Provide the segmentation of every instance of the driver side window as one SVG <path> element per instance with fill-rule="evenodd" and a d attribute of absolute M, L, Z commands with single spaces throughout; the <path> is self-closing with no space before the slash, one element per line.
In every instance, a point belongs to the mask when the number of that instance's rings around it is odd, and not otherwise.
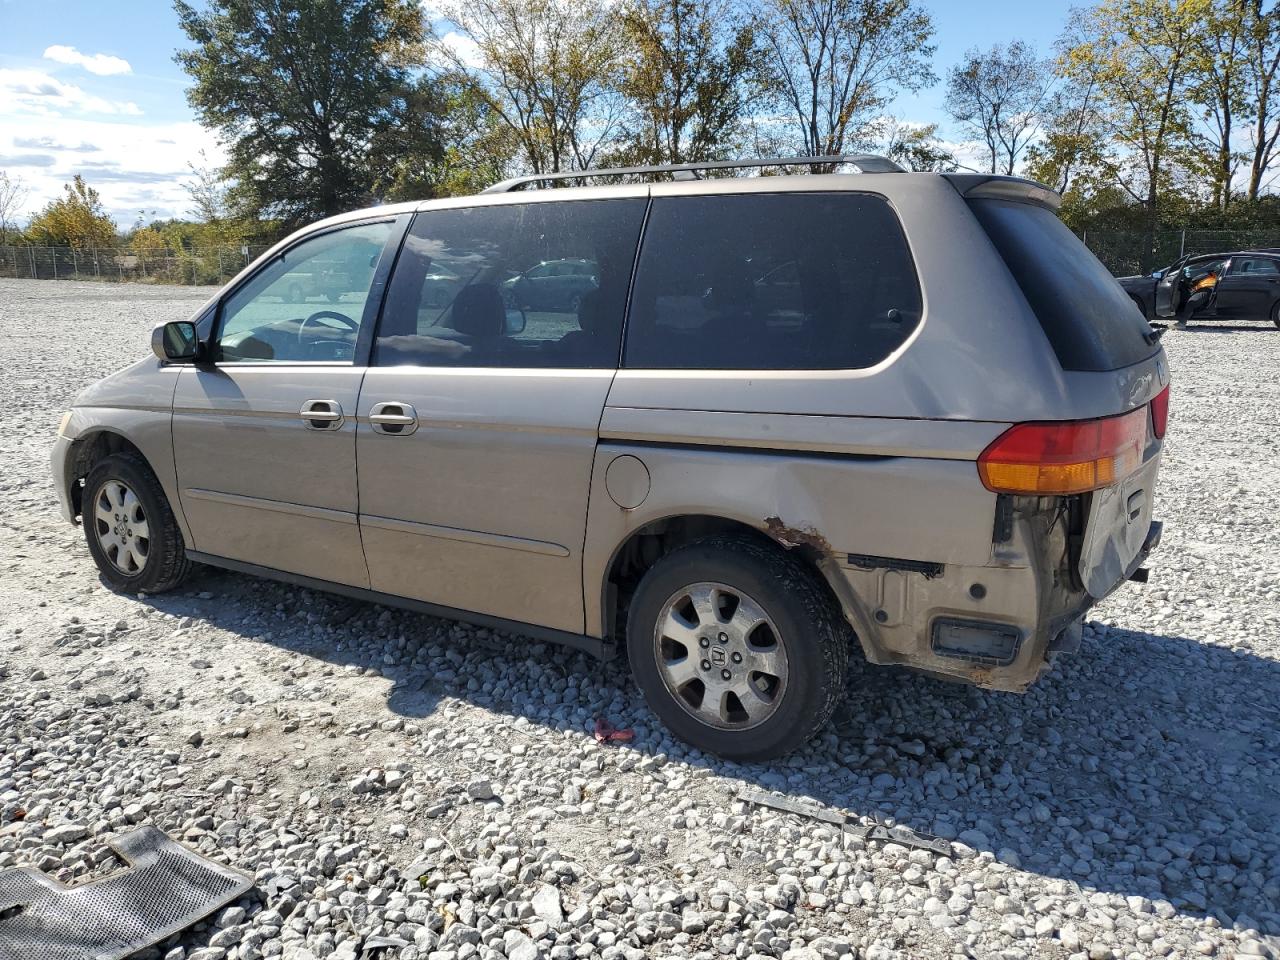
<path fill-rule="evenodd" d="M 392 220 L 332 230 L 297 244 L 276 258 L 223 301 L 213 357 L 216 362 L 352 362 L 376 267 L 393 227 Z"/>

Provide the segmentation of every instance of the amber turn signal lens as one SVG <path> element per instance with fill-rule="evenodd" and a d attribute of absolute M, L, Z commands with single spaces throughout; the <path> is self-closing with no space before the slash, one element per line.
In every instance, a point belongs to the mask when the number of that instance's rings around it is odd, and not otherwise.
<path fill-rule="evenodd" d="M 1011 428 L 990 444 L 978 458 L 978 470 L 984 486 L 993 492 L 1029 495 L 1069 495 L 1104 488 L 1124 480 L 1140 466 L 1147 432 L 1147 410 L 1146 406 L 1122 415 L 1094 420 L 1019 424 Z"/>

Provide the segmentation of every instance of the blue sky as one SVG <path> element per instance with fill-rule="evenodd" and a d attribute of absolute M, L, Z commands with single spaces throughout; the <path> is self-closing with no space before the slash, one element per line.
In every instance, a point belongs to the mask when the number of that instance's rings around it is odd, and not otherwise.
<path fill-rule="evenodd" d="M 101 194 L 120 226 L 129 226 L 143 210 L 145 218 L 182 215 L 189 205 L 181 182 L 189 176 L 187 162 L 199 163 L 201 150 L 214 162 L 221 155 L 215 138 L 197 124 L 184 98 L 185 76 L 171 59 L 184 40 L 169 0 L 45 0 L 0 0 L 0 168 L 22 177 L 31 190 L 27 205 L 32 211 L 57 194 L 61 184 L 79 171 Z M 937 24 L 935 70 L 941 76 L 969 48 L 1023 38 L 1046 54 L 1062 28 L 1071 4 L 1068 0 L 923 0 Z M 891 112 L 907 122 L 940 122 L 947 137 L 940 84 L 916 95 L 899 97 Z"/>

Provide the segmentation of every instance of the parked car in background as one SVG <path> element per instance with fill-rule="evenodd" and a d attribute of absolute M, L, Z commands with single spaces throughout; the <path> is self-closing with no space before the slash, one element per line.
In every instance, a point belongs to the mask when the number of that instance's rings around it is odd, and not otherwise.
<path fill-rule="evenodd" d="M 430 272 L 424 277 L 422 295 L 422 306 L 432 308 L 447 308 L 465 284 L 461 278 L 451 271 L 439 269 Z"/>
<path fill-rule="evenodd" d="M 872 663 L 900 665 L 996 690 L 1023 692 L 1060 656 L 1080 648 L 1084 613 L 1141 570 L 1161 531 L 1152 514 L 1169 402 L 1169 369 L 1158 337 L 1103 266 L 1056 216 L 1058 194 L 1026 180 L 982 175 L 907 173 L 881 157 L 850 158 L 865 173 L 678 180 L 527 192 L 538 181 L 599 176 L 589 171 L 521 179 L 495 186 L 475 202 L 428 201 L 360 210 L 304 228 L 268 251 L 190 318 L 157 327 L 150 356 L 88 388 L 61 423 L 51 462 L 64 518 L 79 522 L 105 583 L 132 594 L 174 589 L 194 561 L 474 622 L 606 656 L 623 654 L 650 706 L 681 739 L 739 761 L 776 758 L 820 731 L 845 693 L 845 667 L 856 644 Z M 281 304 L 277 291 L 332 260 L 372 266 L 336 304 Z"/>
<path fill-rule="evenodd" d="M 596 263 L 583 259 L 563 259 L 539 263 L 519 275 L 503 282 L 503 293 L 510 306 L 530 311 L 576 312 L 585 294 L 597 287 L 599 269 Z"/>
<path fill-rule="evenodd" d="M 1192 320 L 1272 321 L 1280 328 L 1280 248 L 1263 249 L 1189 256 L 1149 275 L 1118 278 L 1121 286 L 1148 319 L 1173 318 L 1179 305 L 1179 287 L 1191 284 L 1213 271 L 1219 278 L 1213 293 L 1205 305 L 1193 314 Z"/>

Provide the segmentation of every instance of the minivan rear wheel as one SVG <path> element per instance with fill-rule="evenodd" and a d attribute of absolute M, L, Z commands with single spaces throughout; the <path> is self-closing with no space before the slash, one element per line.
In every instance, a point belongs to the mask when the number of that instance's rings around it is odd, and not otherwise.
<path fill-rule="evenodd" d="M 678 737 L 697 748 L 732 760 L 755 761 L 776 758 L 804 744 L 826 724 L 841 698 L 851 636 L 849 628 L 813 573 L 796 557 L 749 539 L 715 536 L 685 544 L 658 561 L 642 579 L 631 602 L 628 619 L 628 654 L 632 671 L 650 707 Z"/>
<path fill-rule="evenodd" d="M 129 592 L 160 593 L 177 587 L 191 570 L 183 539 L 160 483 L 144 461 L 126 452 L 105 457 L 93 467 L 86 478 L 82 503 L 82 521 L 89 550 L 104 579 L 112 589 Z"/>

